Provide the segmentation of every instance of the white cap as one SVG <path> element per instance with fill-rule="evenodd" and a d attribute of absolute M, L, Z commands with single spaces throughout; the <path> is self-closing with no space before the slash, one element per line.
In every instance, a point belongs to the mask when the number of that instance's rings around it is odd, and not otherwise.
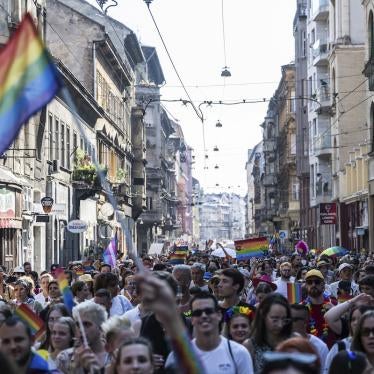
<path fill-rule="evenodd" d="M 14 268 L 13 273 L 25 273 L 25 271 L 23 267 L 24 266 L 18 266 Z"/>
<path fill-rule="evenodd" d="M 348 268 L 353 269 L 353 266 L 351 264 L 347 263 L 343 263 L 339 266 L 338 271 L 339 274 L 343 269 Z"/>

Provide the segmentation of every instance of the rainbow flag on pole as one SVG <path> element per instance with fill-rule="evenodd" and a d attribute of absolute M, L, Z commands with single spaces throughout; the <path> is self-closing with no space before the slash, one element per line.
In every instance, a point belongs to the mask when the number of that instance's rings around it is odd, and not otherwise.
<path fill-rule="evenodd" d="M 108 246 L 104 252 L 103 255 L 103 261 L 105 264 L 109 264 L 112 268 L 116 266 L 116 260 L 118 244 L 117 233 L 115 233 L 115 235 L 111 240 Z"/>
<path fill-rule="evenodd" d="M 174 265 L 179 264 L 184 264 L 188 254 L 188 245 L 182 245 L 178 246 L 174 246 L 173 250 L 169 255 L 169 263 Z"/>
<path fill-rule="evenodd" d="M 62 272 L 58 277 L 58 282 L 60 291 L 63 297 L 64 304 L 71 315 L 72 309 L 74 305 L 74 297 L 73 295 L 67 279 L 66 275 Z"/>
<path fill-rule="evenodd" d="M 37 339 L 45 332 L 45 325 L 42 319 L 36 314 L 25 304 L 21 304 L 16 308 L 15 313 L 16 316 L 27 324 L 30 328 L 36 340 Z"/>
<path fill-rule="evenodd" d="M 15 33 L 11 36 L 4 48 L 0 52 L 0 156 L 4 153 L 15 139 L 22 125 L 34 114 L 47 104 L 55 96 L 61 85 L 57 70 L 54 65 L 38 34 L 32 18 L 29 14 L 26 14 Z"/>
<path fill-rule="evenodd" d="M 302 285 L 303 284 L 295 282 L 297 283 L 287 283 L 287 298 L 290 304 L 298 304 L 302 302 Z"/>
<path fill-rule="evenodd" d="M 246 260 L 252 257 L 263 257 L 265 252 L 268 250 L 268 241 L 266 237 L 257 237 L 259 238 L 254 238 L 234 241 L 237 258 L 237 261 Z"/>

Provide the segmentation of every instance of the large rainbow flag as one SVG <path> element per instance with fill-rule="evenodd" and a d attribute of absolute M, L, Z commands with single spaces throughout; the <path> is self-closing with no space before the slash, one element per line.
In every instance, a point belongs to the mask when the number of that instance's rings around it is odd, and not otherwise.
<path fill-rule="evenodd" d="M 16 309 L 15 311 L 15 315 L 22 320 L 30 327 L 31 331 L 35 338 L 36 339 L 38 339 L 45 331 L 45 325 L 42 319 L 35 313 L 25 304 L 20 304 Z"/>
<path fill-rule="evenodd" d="M 49 102 L 55 96 L 61 85 L 58 73 L 52 61 L 39 36 L 31 16 L 26 14 L 15 33 L 11 36 L 4 48 L 0 52 L 0 155 L 2 155 L 9 147 L 16 137 L 22 125 L 34 114 Z"/>
<path fill-rule="evenodd" d="M 268 241 L 266 237 L 259 237 L 257 238 L 253 238 L 241 240 L 234 241 L 237 257 L 236 257 L 238 261 L 244 260 L 248 259 L 252 257 L 264 257 L 264 252 L 268 250 Z"/>
<path fill-rule="evenodd" d="M 174 265 L 179 264 L 184 264 L 188 254 L 188 245 L 181 245 L 179 246 L 174 246 L 173 250 L 170 252 L 169 257 L 169 263 Z"/>

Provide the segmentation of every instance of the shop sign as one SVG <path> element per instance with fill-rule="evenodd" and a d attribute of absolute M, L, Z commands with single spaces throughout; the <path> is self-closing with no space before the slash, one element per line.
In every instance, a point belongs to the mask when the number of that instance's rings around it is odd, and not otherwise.
<path fill-rule="evenodd" d="M 69 222 L 66 229 L 72 233 L 81 233 L 86 231 L 88 227 L 87 223 L 85 221 L 79 220 L 73 220 Z"/>
<path fill-rule="evenodd" d="M 337 214 L 336 203 L 321 203 L 320 206 L 320 225 L 336 224 L 336 216 Z"/>
<path fill-rule="evenodd" d="M 5 218 L 14 218 L 15 216 L 15 192 L 9 190 L 5 188 L 0 188 L 0 217 Z"/>
<path fill-rule="evenodd" d="M 65 216 L 67 215 L 66 208 L 66 204 L 62 203 L 53 204 L 50 213 L 55 214 L 61 216 Z M 34 203 L 33 206 L 33 212 L 36 213 L 40 214 L 44 214 L 45 212 L 41 203 Z"/>
<path fill-rule="evenodd" d="M 51 213 L 51 212 L 53 205 L 54 201 L 53 198 L 49 197 L 50 196 L 46 196 L 42 198 L 40 202 L 43 210 L 45 214 Z"/>

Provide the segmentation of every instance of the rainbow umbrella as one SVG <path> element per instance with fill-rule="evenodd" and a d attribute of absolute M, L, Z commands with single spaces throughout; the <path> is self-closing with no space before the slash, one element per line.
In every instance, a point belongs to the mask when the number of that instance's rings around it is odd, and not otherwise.
<path fill-rule="evenodd" d="M 325 249 L 320 255 L 320 257 L 324 255 L 331 256 L 329 257 L 338 256 L 343 256 L 347 254 L 348 252 L 348 250 L 340 246 L 336 246 Z"/>

